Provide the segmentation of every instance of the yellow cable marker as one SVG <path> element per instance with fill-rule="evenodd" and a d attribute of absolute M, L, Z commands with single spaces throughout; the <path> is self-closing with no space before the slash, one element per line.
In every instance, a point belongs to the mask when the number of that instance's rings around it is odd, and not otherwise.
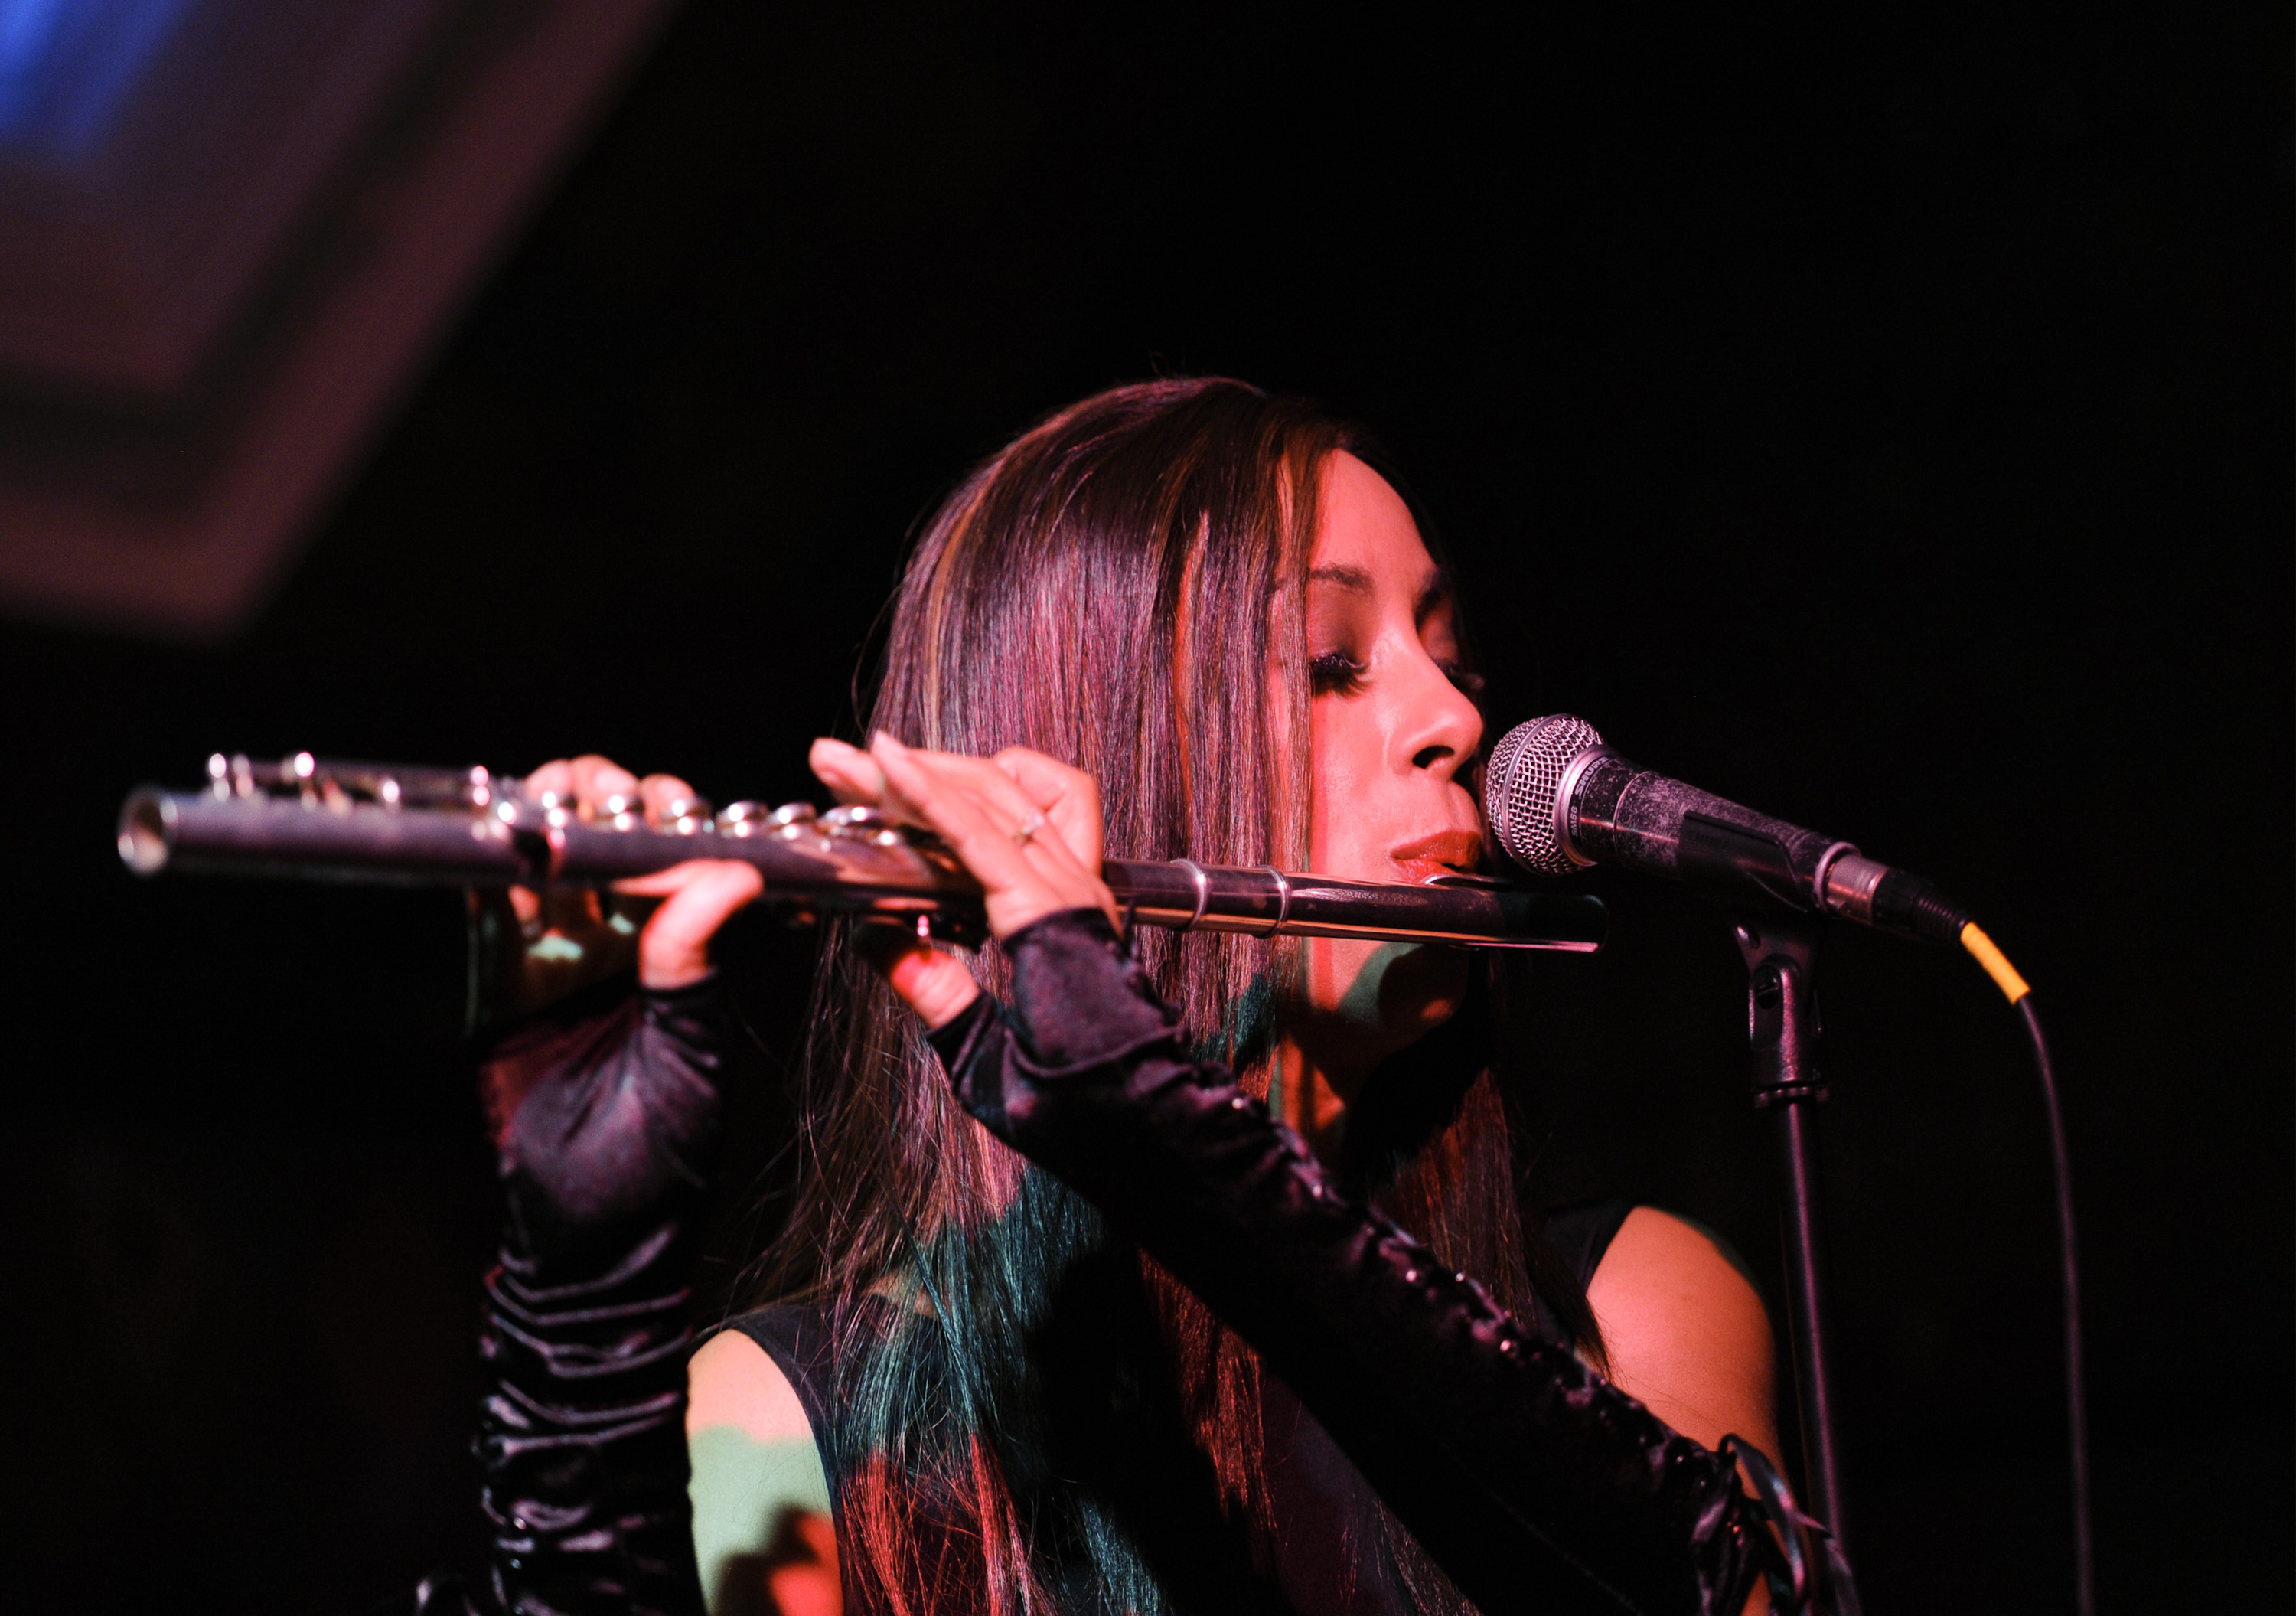
<path fill-rule="evenodd" d="M 2013 1006 L 2031 991 L 2030 988 L 1997 947 L 1973 921 L 1964 926 L 1960 934 L 1960 940 L 1968 952 L 1980 963 Z"/>

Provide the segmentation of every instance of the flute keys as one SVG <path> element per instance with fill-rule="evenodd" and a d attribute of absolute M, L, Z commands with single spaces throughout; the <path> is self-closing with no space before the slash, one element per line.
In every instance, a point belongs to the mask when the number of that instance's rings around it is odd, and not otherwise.
<path fill-rule="evenodd" d="M 871 806 L 859 804 L 840 806 L 820 816 L 817 823 L 824 833 L 834 838 L 860 841 L 881 846 L 900 845 L 905 839 L 899 827 L 880 810 Z"/>
<path fill-rule="evenodd" d="M 668 833 L 688 835 L 715 832 L 716 824 L 711 806 L 706 800 L 692 796 L 682 796 L 668 800 L 651 818 L 655 830 Z"/>
<path fill-rule="evenodd" d="M 530 800 L 541 817 L 544 825 L 552 829 L 560 829 L 573 822 L 576 816 L 576 805 L 570 793 L 552 790 L 543 790 L 533 794 Z M 510 808 L 512 804 L 506 799 L 503 807 Z M 515 817 L 514 810 L 508 817 Z"/>
<path fill-rule="evenodd" d="M 740 838 L 771 836 L 784 840 L 792 840 L 808 832 L 817 813 L 811 803 L 798 801 L 770 809 L 758 802 L 746 800 L 734 803 L 716 816 L 716 833 Z"/>

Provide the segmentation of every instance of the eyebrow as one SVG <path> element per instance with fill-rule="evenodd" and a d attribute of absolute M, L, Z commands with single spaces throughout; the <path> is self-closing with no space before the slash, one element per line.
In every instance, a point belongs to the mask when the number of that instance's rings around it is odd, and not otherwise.
<path fill-rule="evenodd" d="M 1438 568 L 1422 587 L 1413 606 L 1414 624 L 1422 625 L 1436 610 L 1455 601 L 1455 582 L 1447 568 Z M 1374 582 L 1369 571 L 1357 566 L 1340 564 L 1313 568 L 1308 576 L 1311 584 L 1325 584 L 1354 594 L 1367 595 L 1374 593 Z"/>

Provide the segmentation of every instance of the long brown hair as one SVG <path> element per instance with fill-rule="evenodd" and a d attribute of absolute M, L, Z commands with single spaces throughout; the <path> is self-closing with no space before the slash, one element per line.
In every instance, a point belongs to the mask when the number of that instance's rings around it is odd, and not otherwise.
<path fill-rule="evenodd" d="M 751 1300 L 825 1302 L 832 1308 L 847 1419 L 818 1438 L 838 1487 L 848 1576 L 876 1603 L 904 1616 L 973 1602 L 996 1612 L 1076 1607 L 1160 1610 L 1267 1565 L 1273 1523 L 1264 1468 L 1259 1360 L 1183 1287 L 1106 1235 L 1091 1207 L 989 1136 L 957 1109 L 914 1019 L 833 928 L 821 962 L 800 1086 L 800 1177 L 789 1221 L 758 1264 Z M 946 501 L 921 536 L 897 597 L 870 728 L 921 746 L 981 755 L 1023 743 L 1086 770 L 1101 783 L 1110 857 L 1305 867 L 1309 792 L 1308 717 L 1303 601 L 1324 462 L 1342 448 L 1378 461 L 1362 433 L 1308 405 L 1226 380 L 1169 380 L 1114 389 L 1054 414 L 979 467 Z M 1519 1310 L 1532 1304 L 1505 1120 L 1492 1079 L 1469 1065 L 1393 1157 L 1357 1174 L 1389 1210 Z M 1144 965 L 1207 1048 L 1264 1095 L 1279 1013 L 1299 974 L 1298 946 L 1286 940 L 1147 933 L 1137 943 Z M 1425 1609 L 1465 1606 L 1391 1522 L 1386 1552 Z M 1191 1541 L 1169 1542 L 1174 1496 L 1196 1499 Z M 993 944 L 974 963 L 992 991 L 1006 979 Z M 1129 1495 L 1153 1487 L 1155 1506 L 1134 1510 Z"/>

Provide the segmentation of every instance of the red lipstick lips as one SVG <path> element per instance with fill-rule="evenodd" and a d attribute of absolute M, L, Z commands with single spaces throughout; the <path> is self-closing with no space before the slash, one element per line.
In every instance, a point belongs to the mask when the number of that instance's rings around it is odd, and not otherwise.
<path fill-rule="evenodd" d="M 1390 857 L 1398 865 L 1406 880 L 1419 882 L 1439 874 L 1475 870 L 1481 861 L 1484 841 L 1479 832 L 1466 830 L 1447 830 L 1423 837 L 1391 849 Z"/>

